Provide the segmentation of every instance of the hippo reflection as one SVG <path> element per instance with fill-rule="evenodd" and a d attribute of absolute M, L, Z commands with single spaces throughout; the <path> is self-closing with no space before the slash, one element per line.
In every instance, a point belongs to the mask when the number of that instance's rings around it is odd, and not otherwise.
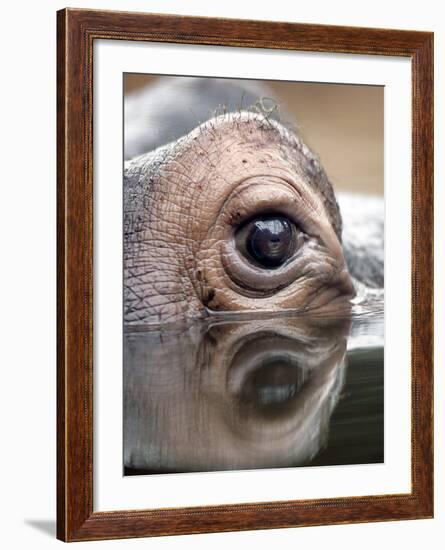
<path fill-rule="evenodd" d="M 349 323 L 348 319 L 285 318 L 223 322 L 204 327 L 201 323 L 185 329 L 134 331 L 125 333 L 124 459 L 127 471 L 157 472 L 222 470 L 294 466 L 308 463 L 326 443 L 330 417 L 339 397 L 344 378 L 346 345 Z"/>
<path fill-rule="evenodd" d="M 270 312 L 289 310 L 302 312 L 326 308 L 337 311 L 347 310 L 353 297 L 380 297 L 383 284 L 383 209 L 381 203 L 368 202 L 366 207 L 346 197 L 339 206 L 330 182 L 319 160 L 305 144 L 296 130 L 274 118 L 254 104 L 252 108 L 216 115 L 196 127 L 184 123 L 183 132 L 169 143 L 165 143 L 168 128 L 175 126 L 166 108 L 164 117 L 159 112 L 142 133 L 152 136 L 160 125 L 164 129 L 163 138 L 141 141 L 154 150 L 126 162 L 124 182 L 124 315 L 126 324 L 147 324 L 173 322 L 185 318 L 201 318 L 221 312 L 245 311 Z M 207 92 L 201 91 L 210 103 L 214 96 L 214 107 L 224 90 L 232 98 L 237 96 L 228 83 L 215 84 L 208 80 Z M 188 112 L 200 99 L 186 93 L 186 83 L 175 90 L 183 112 Z M 160 101 L 159 87 L 144 102 L 139 98 L 136 104 L 142 113 L 142 106 Z M 134 143 L 128 138 L 125 150 L 135 153 Z"/>
<path fill-rule="evenodd" d="M 260 83 L 243 84 L 213 79 L 163 78 L 156 85 L 128 98 L 125 109 L 124 233 L 124 462 L 126 474 L 202 471 L 381 462 L 383 458 L 383 201 L 351 195 L 336 195 L 322 165 L 281 111 L 266 102 L 269 91 Z"/>

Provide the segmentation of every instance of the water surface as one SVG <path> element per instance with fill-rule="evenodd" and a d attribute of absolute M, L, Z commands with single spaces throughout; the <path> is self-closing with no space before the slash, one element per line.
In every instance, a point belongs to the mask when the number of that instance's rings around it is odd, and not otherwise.
<path fill-rule="evenodd" d="M 316 465 L 362 464 L 383 462 L 383 312 L 376 309 L 342 317 L 289 315 L 258 318 L 226 317 L 218 320 L 197 322 L 189 326 L 172 326 L 153 329 L 134 327 L 124 332 L 124 475 L 277 468 Z"/>

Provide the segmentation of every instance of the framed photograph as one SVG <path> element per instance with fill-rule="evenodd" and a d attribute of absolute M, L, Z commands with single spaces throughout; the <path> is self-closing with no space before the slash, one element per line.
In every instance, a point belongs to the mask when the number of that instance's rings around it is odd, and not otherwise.
<path fill-rule="evenodd" d="M 67 9 L 57 13 L 58 37 L 58 446 L 57 538 L 76 541 L 423 518 L 433 518 L 433 248 L 433 33 L 423 32 Z"/>

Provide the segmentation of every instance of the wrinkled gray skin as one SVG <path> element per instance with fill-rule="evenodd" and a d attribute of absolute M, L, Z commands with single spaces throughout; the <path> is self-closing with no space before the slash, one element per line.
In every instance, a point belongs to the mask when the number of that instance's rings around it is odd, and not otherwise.
<path fill-rule="evenodd" d="M 124 314 L 126 324 L 156 324 L 237 311 L 261 312 L 308 311 L 329 307 L 339 310 L 383 297 L 383 205 L 381 199 L 347 195 L 337 197 L 319 160 L 304 143 L 296 130 L 284 122 L 276 109 L 268 110 L 263 99 L 272 94 L 257 84 L 247 91 L 225 80 L 180 78 L 165 81 L 127 98 L 125 106 L 125 158 L 149 151 L 126 162 L 124 177 Z M 299 246 L 293 258 L 277 269 L 268 270 L 254 265 L 241 254 L 235 237 L 239 228 L 252 219 L 275 213 L 286 216 L 298 227 Z"/>

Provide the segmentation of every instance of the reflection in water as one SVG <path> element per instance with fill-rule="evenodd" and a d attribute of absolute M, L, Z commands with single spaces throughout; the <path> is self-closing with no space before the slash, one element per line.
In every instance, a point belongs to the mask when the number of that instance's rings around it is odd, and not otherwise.
<path fill-rule="evenodd" d="M 181 327 L 126 332 L 124 339 L 124 462 L 126 474 L 180 472 L 283 467 L 303 465 L 378 462 L 383 460 L 383 401 L 382 316 L 356 319 L 333 319 L 317 317 L 286 317 L 220 321 Z M 360 382 L 362 364 L 367 375 L 367 381 Z M 351 377 L 351 359 L 354 366 Z M 355 392 L 350 391 L 355 382 Z"/>

